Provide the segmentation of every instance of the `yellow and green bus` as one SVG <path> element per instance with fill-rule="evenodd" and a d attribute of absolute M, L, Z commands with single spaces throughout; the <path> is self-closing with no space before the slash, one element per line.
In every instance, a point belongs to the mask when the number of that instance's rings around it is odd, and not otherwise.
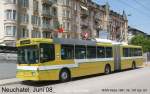
<path fill-rule="evenodd" d="M 127 45 L 119 44 L 115 44 L 107 42 L 100 42 L 88 40 L 70 39 L 66 39 L 56 38 L 52 39 L 36 38 L 32 38 L 28 39 L 24 39 L 17 41 L 18 55 L 18 60 L 16 77 L 25 80 L 41 81 L 44 80 L 56 80 L 67 81 L 74 77 L 78 77 L 83 76 L 95 74 L 102 73 L 108 74 L 112 72 L 130 68 L 134 68 L 142 66 L 144 61 L 143 55 L 142 48 L 141 46 Z"/>

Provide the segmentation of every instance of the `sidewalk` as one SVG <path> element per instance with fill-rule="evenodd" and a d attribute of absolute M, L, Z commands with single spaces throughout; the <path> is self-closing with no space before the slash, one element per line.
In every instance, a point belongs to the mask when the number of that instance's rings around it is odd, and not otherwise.
<path fill-rule="evenodd" d="M 145 67 L 150 67 L 150 64 L 145 64 Z"/>
<path fill-rule="evenodd" d="M 9 84 L 17 83 L 21 81 L 23 81 L 16 78 L 12 78 L 10 79 L 6 79 L 0 80 L 0 86 L 1 86 Z"/>

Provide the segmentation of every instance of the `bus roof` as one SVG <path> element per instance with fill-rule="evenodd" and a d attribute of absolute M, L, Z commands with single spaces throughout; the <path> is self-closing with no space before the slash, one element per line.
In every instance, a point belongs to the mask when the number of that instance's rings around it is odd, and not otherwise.
<path fill-rule="evenodd" d="M 95 41 L 84 40 L 74 39 L 67 39 L 57 38 L 52 39 L 54 40 L 54 43 L 69 44 L 82 45 L 89 45 L 93 46 L 97 44 L 96 43 Z"/>
<path fill-rule="evenodd" d="M 142 48 L 142 46 L 132 45 L 121 45 L 122 47 L 131 48 Z"/>
<path fill-rule="evenodd" d="M 84 40 L 74 39 L 70 39 L 56 38 L 51 39 L 41 38 L 30 38 L 26 39 L 22 39 L 18 41 L 17 42 L 17 46 L 26 45 L 30 44 L 33 43 L 31 44 L 38 43 L 54 43 L 67 44 L 82 45 L 89 45 L 93 46 L 97 44 L 96 43 L 95 41 Z"/>
<path fill-rule="evenodd" d="M 56 38 L 51 39 L 43 38 L 29 38 L 25 39 L 22 39 L 17 41 L 17 46 L 21 46 L 33 44 L 44 43 L 51 43 L 66 44 L 81 45 L 85 45 L 94 46 L 98 45 L 98 46 L 102 45 L 109 46 L 115 45 L 119 45 L 123 47 L 139 48 L 141 48 L 141 46 L 130 45 L 126 44 L 114 44 L 110 42 L 99 42 L 101 41 L 98 42 L 94 40 L 86 40 L 74 39 L 70 39 Z"/>

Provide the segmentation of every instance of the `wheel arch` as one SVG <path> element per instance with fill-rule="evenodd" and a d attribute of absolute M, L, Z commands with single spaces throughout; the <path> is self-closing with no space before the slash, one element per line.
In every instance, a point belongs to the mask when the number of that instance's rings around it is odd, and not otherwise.
<path fill-rule="evenodd" d="M 111 67 L 112 66 L 108 63 L 106 63 L 104 69 L 104 73 L 106 74 L 110 74 L 112 72 Z M 107 73 L 106 72 L 106 68 L 109 68 L 109 70 L 111 72 Z"/>
<path fill-rule="evenodd" d="M 67 70 L 71 78 L 71 72 L 69 68 L 68 67 L 64 67 L 60 69 L 59 74 L 59 76 L 61 72 L 65 70 L 66 72 Z"/>
<path fill-rule="evenodd" d="M 107 63 L 106 65 L 105 63 L 105 67 L 109 66 L 110 70 L 111 68 L 111 64 Z"/>

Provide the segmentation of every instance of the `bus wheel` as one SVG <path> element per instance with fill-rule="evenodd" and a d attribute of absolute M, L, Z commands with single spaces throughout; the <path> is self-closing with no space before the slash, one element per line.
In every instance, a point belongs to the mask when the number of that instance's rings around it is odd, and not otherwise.
<path fill-rule="evenodd" d="M 110 74 L 111 73 L 111 69 L 110 65 L 106 65 L 105 68 L 104 74 L 105 73 L 106 74 Z"/>
<path fill-rule="evenodd" d="M 134 61 L 132 64 L 132 69 L 136 69 L 136 63 Z"/>
<path fill-rule="evenodd" d="M 59 80 L 62 82 L 66 82 L 70 80 L 70 74 L 69 70 L 65 69 L 61 70 L 61 71 L 59 75 Z"/>

